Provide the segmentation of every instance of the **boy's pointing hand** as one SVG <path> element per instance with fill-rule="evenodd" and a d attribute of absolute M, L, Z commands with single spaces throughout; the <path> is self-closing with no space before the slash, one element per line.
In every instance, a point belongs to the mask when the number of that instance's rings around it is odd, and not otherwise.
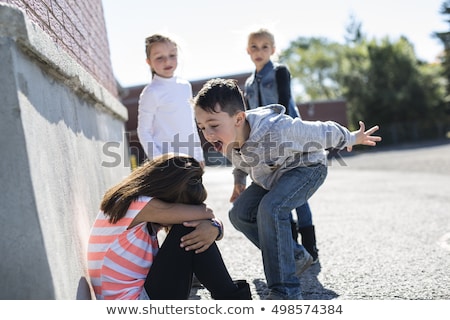
<path fill-rule="evenodd" d="M 360 127 L 359 130 L 352 132 L 356 134 L 356 138 L 355 145 L 362 144 L 360 145 L 376 146 L 376 142 L 378 142 L 382 140 L 383 139 L 379 136 L 375 136 L 371 135 L 376 131 L 379 130 L 379 126 L 375 126 L 366 131 L 365 130 L 365 126 L 364 122 L 360 121 L 359 122 Z M 352 150 L 352 146 L 348 146 L 347 149 L 350 153 Z"/>

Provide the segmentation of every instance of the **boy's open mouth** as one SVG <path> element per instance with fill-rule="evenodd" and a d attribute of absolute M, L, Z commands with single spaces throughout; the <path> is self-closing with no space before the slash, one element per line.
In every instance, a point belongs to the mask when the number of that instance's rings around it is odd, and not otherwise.
<path fill-rule="evenodd" d="M 220 141 L 214 141 L 216 142 L 212 142 L 213 148 L 214 146 L 215 151 L 222 153 L 223 145 L 224 144 Z"/>

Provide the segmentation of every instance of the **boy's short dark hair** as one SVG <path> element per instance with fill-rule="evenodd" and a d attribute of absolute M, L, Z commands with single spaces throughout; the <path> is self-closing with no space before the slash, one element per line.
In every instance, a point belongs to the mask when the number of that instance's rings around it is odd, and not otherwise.
<path fill-rule="evenodd" d="M 198 107 L 209 113 L 214 113 L 218 111 L 214 109 L 218 103 L 222 111 L 232 116 L 238 112 L 246 110 L 244 98 L 242 91 L 238 85 L 237 80 L 229 79 L 215 78 L 207 81 L 192 101 L 194 107 Z"/>

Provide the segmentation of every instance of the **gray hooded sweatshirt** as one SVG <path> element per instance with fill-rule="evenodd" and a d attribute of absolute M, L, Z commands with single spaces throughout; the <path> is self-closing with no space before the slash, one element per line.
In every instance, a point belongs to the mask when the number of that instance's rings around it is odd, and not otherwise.
<path fill-rule="evenodd" d="M 292 118 L 284 114 L 285 110 L 284 106 L 276 104 L 266 106 L 246 111 L 246 118 L 250 127 L 250 133 L 248 139 L 239 150 L 234 150 L 231 155 L 231 161 L 234 167 L 233 173 L 235 178 L 235 183 L 246 184 L 246 176 L 249 175 L 254 182 L 269 191 L 283 173 L 294 168 L 312 166 L 321 164 L 326 166 L 327 160 L 325 149 L 330 148 L 342 149 L 355 144 L 356 136 L 346 128 L 333 121 L 304 121 L 299 118 Z"/>

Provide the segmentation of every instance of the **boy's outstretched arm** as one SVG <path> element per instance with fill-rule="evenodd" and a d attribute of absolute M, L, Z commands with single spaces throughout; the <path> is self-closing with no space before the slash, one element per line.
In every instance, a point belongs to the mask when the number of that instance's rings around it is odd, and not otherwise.
<path fill-rule="evenodd" d="M 360 145 L 376 146 L 376 142 L 378 142 L 382 140 L 383 139 L 379 136 L 375 136 L 371 135 L 376 131 L 379 130 L 379 126 L 375 126 L 366 131 L 365 130 L 365 126 L 364 122 L 360 121 L 359 122 L 360 127 L 359 130 L 352 132 L 356 135 L 356 140 L 354 145 L 362 144 Z M 347 151 L 351 152 L 352 150 L 352 146 L 348 146 Z"/>

